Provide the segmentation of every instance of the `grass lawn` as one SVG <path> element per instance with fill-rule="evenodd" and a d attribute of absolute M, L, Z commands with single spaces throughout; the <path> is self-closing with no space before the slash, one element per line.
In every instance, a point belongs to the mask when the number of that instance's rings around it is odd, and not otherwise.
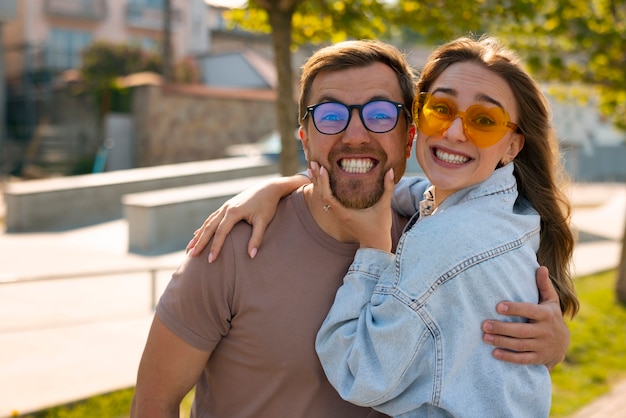
<path fill-rule="evenodd" d="M 620 379 L 626 379 L 626 307 L 617 303 L 615 296 L 616 270 L 576 279 L 576 288 L 581 304 L 580 312 L 568 325 L 571 332 L 571 342 L 566 360 L 552 370 L 553 390 L 553 401 L 551 417 L 556 418 L 567 417 L 587 403 L 608 391 L 613 383 Z M 133 393 L 133 388 L 91 398 L 74 404 L 54 408 L 24 416 L 28 418 L 127 418 Z M 181 404 L 181 417 L 188 417 L 191 403 L 191 392 Z"/>
<path fill-rule="evenodd" d="M 575 285 L 581 304 L 581 308 L 577 316 L 568 324 L 571 334 L 571 342 L 565 361 L 555 367 L 552 372 L 553 388 L 553 401 L 551 417 L 566 417 L 597 397 L 609 391 L 612 384 L 619 379 L 626 379 L 626 306 L 617 303 L 615 295 L 616 270 L 577 279 Z"/>
<path fill-rule="evenodd" d="M 86 400 L 77 402 L 69 405 L 65 405 L 52 408 L 26 415 L 21 415 L 18 417 L 29 418 L 128 418 L 134 390 L 134 388 L 130 388 L 111 393 L 93 397 Z M 180 413 L 180 417 L 189 417 L 193 395 L 193 389 L 185 398 L 181 404 Z"/>

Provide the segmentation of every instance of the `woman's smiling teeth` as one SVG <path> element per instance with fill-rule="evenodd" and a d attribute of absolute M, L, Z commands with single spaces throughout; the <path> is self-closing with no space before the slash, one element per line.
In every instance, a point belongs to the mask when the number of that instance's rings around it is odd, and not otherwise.
<path fill-rule="evenodd" d="M 471 159 L 466 156 L 455 154 L 451 154 L 435 148 L 435 156 L 439 159 L 447 163 L 454 164 L 461 164 L 465 163 Z"/>
<path fill-rule="evenodd" d="M 370 159 L 340 159 L 340 165 L 343 170 L 348 173 L 356 173 L 358 174 L 365 173 L 372 169 L 375 163 Z"/>

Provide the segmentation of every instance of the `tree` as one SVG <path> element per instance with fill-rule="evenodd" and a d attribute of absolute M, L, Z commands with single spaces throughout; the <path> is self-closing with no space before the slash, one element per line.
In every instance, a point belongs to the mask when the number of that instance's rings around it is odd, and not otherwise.
<path fill-rule="evenodd" d="M 163 74 L 164 69 L 162 56 L 155 52 L 144 50 L 138 46 L 126 44 L 120 44 L 104 41 L 98 41 L 93 43 L 82 52 L 82 64 L 80 68 L 80 72 L 83 90 L 97 94 L 95 95 L 101 98 L 101 110 L 103 114 L 107 113 L 110 107 L 111 94 L 123 90 L 119 83 L 119 78 L 138 72 L 152 72 Z M 171 68 L 173 81 L 184 83 L 196 82 L 199 78 L 197 69 L 193 60 L 181 60 Z"/>
<path fill-rule="evenodd" d="M 624 227 L 624 241 L 622 245 L 621 260 L 620 265 L 618 271 L 618 278 L 617 282 L 616 289 L 617 298 L 621 303 L 626 305 L 626 221 Z"/>
<path fill-rule="evenodd" d="M 111 111 L 112 99 L 123 99 L 120 101 L 128 103 L 128 99 L 123 100 L 125 89 L 118 82 L 118 77 L 141 71 L 148 71 L 159 72 L 161 68 L 160 57 L 156 54 L 143 51 L 138 47 L 122 44 L 116 44 L 104 41 L 99 41 L 93 43 L 82 52 L 82 65 L 80 69 L 81 85 L 83 92 L 94 96 L 98 106 L 97 130 L 98 142 L 104 144 L 105 140 L 104 123 L 107 114 Z"/>
<path fill-rule="evenodd" d="M 582 84 L 596 88 L 600 98 L 600 111 L 610 118 L 619 128 L 626 129 L 626 38 L 626 0 L 613 0 L 582 2 L 574 0 L 534 0 L 535 16 L 526 15 L 520 21 L 506 23 L 501 30 L 507 37 L 512 46 L 523 53 L 532 73 L 539 79 Z"/>
<path fill-rule="evenodd" d="M 277 71 L 278 85 L 278 95 L 276 103 L 277 115 L 285 115 L 278 118 L 278 129 L 281 137 L 282 149 L 280 160 L 280 170 L 282 174 L 294 174 L 297 170 L 297 158 L 286 158 L 297 155 L 297 150 L 293 135 L 295 124 L 292 117 L 293 113 L 293 91 L 291 57 L 290 49 L 291 45 L 291 32 L 293 13 L 299 1 L 295 0 L 283 0 L 279 1 L 261 0 L 257 3 L 268 13 L 272 30 L 272 40 Z"/>
<path fill-rule="evenodd" d="M 162 46 L 161 44 L 162 52 L 162 73 L 163 77 L 166 82 L 171 82 L 173 78 L 172 61 L 171 27 L 172 15 L 172 7 L 171 0 L 163 0 L 163 13 Z"/>

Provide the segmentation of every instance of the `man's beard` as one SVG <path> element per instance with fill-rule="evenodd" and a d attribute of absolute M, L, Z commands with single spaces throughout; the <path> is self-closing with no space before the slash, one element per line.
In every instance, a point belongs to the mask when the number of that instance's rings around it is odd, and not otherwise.
<path fill-rule="evenodd" d="M 362 147 L 358 149 L 343 149 L 331 150 L 326 159 L 318 158 L 315 154 L 310 154 L 311 161 L 328 161 L 324 165 L 327 170 L 329 178 L 330 188 L 334 198 L 336 199 L 344 206 L 351 209 L 363 209 L 371 207 L 380 200 L 384 192 L 384 177 L 388 170 L 393 167 L 397 177 L 404 172 L 403 160 L 389 160 L 388 155 L 380 149 L 376 149 L 369 147 Z M 379 174 L 377 178 L 365 180 L 363 179 L 350 179 L 348 173 L 343 173 L 337 162 L 341 158 L 350 158 L 351 153 L 353 155 L 369 155 L 377 161 L 379 167 L 386 167 L 382 170 L 379 170 Z"/>
<path fill-rule="evenodd" d="M 335 167 L 333 171 L 329 171 L 330 186 L 333 196 L 345 207 L 353 209 L 364 209 L 372 206 L 379 201 L 384 191 L 384 178 L 385 172 L 381 170 L 381 174 L 377 179 L 368 181 L 358 180 L 349 180 L 344 179 L 339 182 L 334 173 L 339 169 Z"/>

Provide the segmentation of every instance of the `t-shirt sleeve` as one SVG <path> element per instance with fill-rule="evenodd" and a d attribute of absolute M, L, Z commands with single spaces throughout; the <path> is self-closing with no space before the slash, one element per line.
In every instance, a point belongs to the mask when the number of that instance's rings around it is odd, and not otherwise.
<path fill-rule="evenodd" d="M 207 262 L 206 251 L 195 257 L 186 257 L 178 269 L 173 275 L 156 308 L 156 314 L 159 318 L 172 332 L 185 341 L 196 348 L 205 351 L 212 351 L 223 336 L 228 333 L 232 316 L 231 309 L 233 290 L 233 261 L 232 242 L 229 236 L 217 260 L 210 264 Z"/>

